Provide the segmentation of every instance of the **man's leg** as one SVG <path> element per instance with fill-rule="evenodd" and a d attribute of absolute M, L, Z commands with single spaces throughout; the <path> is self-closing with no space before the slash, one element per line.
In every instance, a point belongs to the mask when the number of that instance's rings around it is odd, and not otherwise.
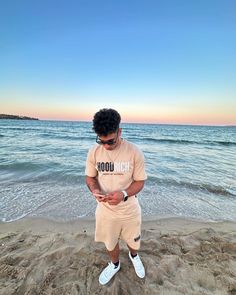
<path fill-rule="evenodd" d="M 108 265 L 102 272 L 99 277 L 99 281 L 101 285 L 104 285 L 108 283 L 114 275 L 118 272 L 120 268 L 119 255 L 120 254 L 119 243 L 117 243 L 117 244 L 113 250 L 112 251 L 108 251 L 111 261 Z"/>
<path fill-rule="evenodd" d="M 139 278 L 144 278 L 145 276 L 145 269 L 141 260 L 137 252 L 137 250 L 132 249 L 128 244 L 127 245 L 129 249 L 129 257 L 134 267 L 136 273 Z"/>
<path fill-rule="evenodd" d="M 113 250 L 112 251 L 108 251 L 110 257 L 112 262 L 114 263 L 112 264 L 115 264 L 119 262 L 119 256 L 120 252 L 119 243 L 117 243 L 117 244 Z"/>
<path fill-rule="evenodd" d="M 127 245 L 128 247 L 132 256 L 135 257 L 137 254 L 137 250 L 132 249 L 127 243 Z"/>

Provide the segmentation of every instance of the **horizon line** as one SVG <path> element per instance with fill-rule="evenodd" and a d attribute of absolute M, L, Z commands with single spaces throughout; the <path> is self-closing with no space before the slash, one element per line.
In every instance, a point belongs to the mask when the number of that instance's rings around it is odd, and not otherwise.
<path fill-rule="evenodd" d="M 127 121 L 123 121 L 119 124 L 133 124 L 150 125 L 168 125 L 185 126 L 201 126 L 218 127 L 236 127 L 236 123 L 235 125 L 230 124 L 228 125 L 221 124 L 223 125 L 217 124 L 204 124 L 182 123 L 166 123 L 148 122 L 135 122 Z M 50 121 L 67 122 L 77 122 L 92 123 L 92 121 L 82 120 L 71 120 L 53 119 L 39 119 L 39 121 Z"/>
<path fill-rule="evenodd" d="M 236 123 L 235 125 L 233 124 L 207 124 L 201 123 L 197 124 L 191 123 L 167 123 L 149 122 L 144 122 L 126 121 L 121 121 L 121 124 L 134 124 L 153 125 L 168 125 L 187 126 L 200 126 L 225 127 L 236 127 Z M 92 123 L 92 120 L 80 120 L 60 119 L 42 119 L 38 118 L 38 120 L 43 121 L 52 121 L 71 122 L 79 122 Z"/>
<path fill-rule="evenodd" d="M 153 125 L 165 125 L 184 126 L 206 126 L 215 127 L 236 127 L 236 124 L 218 124 L 210 123 L 206 124 L 202 123 L 171 123 L 151 122 L 146 122 L 126 121 L 121 121 L 121 124 L 134 124 Z M 38 117 L 31 117 L 23 115 L 16 115 L 4 114 L 0 114 L 0 116 L 3 115 L 17 117 L 22 118 L 19 120 L 28 120 L 33 119 L 41 121 L 50 121 L 69 122 L 81 122 L 90 123 L 93 121 L 91 120 L 64 119 L 41 119 Z M 2 120 L 16 120 L 13 118 L 0 118 Z M 21 119 L 24 117 L 26 119 Z"/>

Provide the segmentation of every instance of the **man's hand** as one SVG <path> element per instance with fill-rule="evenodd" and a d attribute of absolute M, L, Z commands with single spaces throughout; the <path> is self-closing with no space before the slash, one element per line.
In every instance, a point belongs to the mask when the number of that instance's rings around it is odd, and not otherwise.
<path fill-rule="evenodd" d="M 107 200 L 106 200 L 109 204 L 110 205 L 116 205 L 120 203 L 123 199 L 123 193 L 120 191 L 115 191 L 117 192 L 112 192 L 108 194 L 107 195 Z"/>
<path fill-rule="evenodd" d="M 92 191 L 93 196 L 99 201 L 97 202 L 107 202 L 107 195 L 102 194 L 100 191 L 101 190 L 96 189 Z"/>

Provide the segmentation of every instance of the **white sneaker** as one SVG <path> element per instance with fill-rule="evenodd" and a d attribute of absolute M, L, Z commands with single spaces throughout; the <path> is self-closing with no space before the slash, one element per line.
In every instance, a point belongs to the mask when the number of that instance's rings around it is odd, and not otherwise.
<path fill-rule="evenodd" d="M 129 257 L 131 261 L 132 262 L 136 273 L 139 278 L 144 278 L 145 276 L 145 270 L 142 262 L 138 254 L 133 258 L 131 255 L 130 251 L 129 253 Z"/>
<path fill-rule="evenodd" d="M 109 262 L 107 267 L 103 270 L 99 277 L 99 283 L 102 285 L 104 285 L 108 283 L 111 279 L 120 269 L 120 261 L 119 264 L 117 267 L 111 262 Z"/>

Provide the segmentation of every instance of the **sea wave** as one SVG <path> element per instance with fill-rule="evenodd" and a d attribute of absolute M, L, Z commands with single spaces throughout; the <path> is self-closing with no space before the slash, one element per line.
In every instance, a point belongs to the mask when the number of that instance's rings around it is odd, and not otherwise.
<path fill-rule="evenodd" d="M 8 125 L 6 126 L 1 126 L 1 129 L 4 130 L 4 129 L 8 131 L 6 132 L 13 131 L 35 131 L 35 132 L 41 129 L 40 127 L 34 127 L 36 128 L 24 126 L 20 127 L 21 126 L 17 127 L 8 126 Z"/>
<path fill-rule="evenodd" d="M 14 163 L 4 164 L 0 164 L 0 171 L 26 171 L 33 172 L 37 170 L 40 170 L 45 167 L 43 164 L 38 164 L 30 162 L 12 162 Z"/>
<path fill-rule="evenodd" d="M 59 165 L 56 167 L 52 167 L 52 165 L 41 164 L 37 164 L 24 162 L 25 163 L 13 163 L 9 165 L 0 165 L 0 183 L 14 183 L 29 182 L 34 183 L 47 182 L 51 182 L 55 183 L 58 182 L 62 183 L 71 184 L 84 183 L 85 181 L 84 171 L 80 172 L 78 169 L 72 170 L 65 169 Z"/>
<path fill-rule="evenodd" d="M 196 183 L 181 181 L 177 181 L 173 179 L 162 179 L 154 177 L 150 177 L 149 176 L 148 181 L 152 183 L 153 182 L 159 183 L 166 186 L 172 185 L 174 186 L 183 187 L 194 190 L 204 190 L 217 195 L 228 196 L 236 196 L 236 189 L 231 189 L 223 187 L 218 185 L 218 186 L 212 184 L 204 183 Z"/>
<path fill-rule="evenodd" d="M 71 135 L 55 134 L 47 133 L 43 133 L 39 136 L 41 136 L 41 138 L 51 138 L 56 139 L 69 140 L 73 140 L 71 141 L 76 140 L 76 141 L 79 140 L 88 140 L 90 141 L 94 139 L 95 137 L 96 136 L 90 137 L 92 136 L 87 136 Z"/>
<path fill-rule="evenodd" d="M 50 169 L 53 167 L 46 169 L 45 165 L 36 164 L 30 163 L 15 163 L 11 165 L 0 165 L 0 180 L 2 183 L 7 182 L 13 183 L 22 182 L 29 182 L 36 183 L 45 182 L 58 183 L 64 183 L 67 185 L 80 185 L 85 184 L 85 178 L 84 171 L 76 169 L 63 169 L 63 167 L 58 167 L 58 169 Z M 209 183 L 200 183 L 184 181 L 179 181 L 172 178 L 160 178 L 153 176 L 149 176 L 147 180 L 146 187 L 152 187 L 153 184 L 162 185 L 166 187 L 172 186 L 186 188 L 190 190 L 199 191 L 203 191 L 217 195 L 229 197 L 236 197 L 236 188 L 230 187 L 224 187 L 220 185 L 216 185 Z M 10 173 L 8 178 L 7 172 L 13 172 L 15 176 Z M 3 169 L 3 167 L 8 167 L 8 169 Z"/>
<path fill-rule="evenodd" d="M 147 141 L 148 142 L 160 143 L 167 144 L 182 144 L 186 145 L 191 144 L 204 145 L 216 145 L 231 146 L 235 146 L 236 144 L 236 142 L 224 141 L 210 141 L 206 140 L 200 141 L 189 140 L 179 139 L 170 139 L 164 138 L 160 139 L 147 137 L 137 138 L 132 137 L 131 139 L 141 140 L 143 142 Z"/>

